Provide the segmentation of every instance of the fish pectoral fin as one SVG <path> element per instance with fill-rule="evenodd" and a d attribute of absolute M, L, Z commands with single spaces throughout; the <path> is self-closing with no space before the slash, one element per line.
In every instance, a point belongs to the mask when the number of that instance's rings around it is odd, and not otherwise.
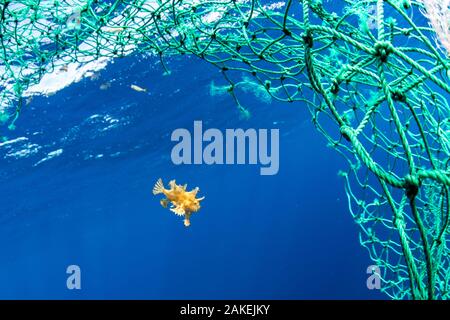
<path fill-rule="evenodd" d="M 176 214 L 176 215 L 183 216 L 185 213 L 185 211 L 183 207 L 181 206 L 176 206 L 170 209 L 170 210 Z"/>
<path fill-rule="evenodd" d="M 169 202 L 168 199 L 163 199 L 159 201 L 161 202 L 159 203 L 163 206 L 161 207 L 167 208 L 168 202 Z"/>

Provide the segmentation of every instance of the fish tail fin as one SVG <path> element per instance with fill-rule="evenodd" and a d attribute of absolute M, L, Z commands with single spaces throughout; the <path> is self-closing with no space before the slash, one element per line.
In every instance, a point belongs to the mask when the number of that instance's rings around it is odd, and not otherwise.
<path fill-rule="evenodd" d="M 164 187 L 163 183 L 161 178 L 159 178 L 156 183 L 153 189 L 153 194 L 156 195 L 162 193 L 163 193 Z"/>

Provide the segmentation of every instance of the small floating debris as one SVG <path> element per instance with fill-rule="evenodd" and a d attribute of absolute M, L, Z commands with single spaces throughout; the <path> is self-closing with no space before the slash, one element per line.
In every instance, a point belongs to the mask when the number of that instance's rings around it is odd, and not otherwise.
<path fill-rule="evenodd" d="M 110 88 L 111 87 L 111 83 L 109 82 L 107 82 L 100 85 L 100 90 L 106 90 Z"/>
<path fill-rule="evenodd" d="M 81 10 L 77 9 L 76 9 L 72 15 L 70 15 L 66 22 L 67 28 L 70 30 L 76 30 L 80 29 L 81 25 Z"/>
<path fill-rule="evenodd" d="M 133 84 L 129 87 L 132 87 L 130 88 L 138 92 L 147 92 L 147 89 L 145 88 L 143 88 L 139 86 Z"/>

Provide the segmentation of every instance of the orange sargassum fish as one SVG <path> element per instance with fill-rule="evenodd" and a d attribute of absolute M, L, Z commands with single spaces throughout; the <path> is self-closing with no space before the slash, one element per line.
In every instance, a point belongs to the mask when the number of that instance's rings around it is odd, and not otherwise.
<path fill-rule="evenodd" d="M 176 184 L 175 180 L 171 180 L 169 183 L 170 189 L 165 189 L 161 177 L 156 183 L 153 189 L 153 195 L 163 194 L 167 197 L 160 201 L 161 204 L 165 209 L 169 203 L 171 204 L 170 209 L 171 211 L 180 216 L 184 216 L 184 224 L 186 227 L 190 226 L 190 217 L 192 213 L 197 212 L 200 208 L 200 202 L 206 197 L 196 198 L 199 188 L 197 187 L 190 191 L 186 191 L 187 185 L 182 186 Z"/>

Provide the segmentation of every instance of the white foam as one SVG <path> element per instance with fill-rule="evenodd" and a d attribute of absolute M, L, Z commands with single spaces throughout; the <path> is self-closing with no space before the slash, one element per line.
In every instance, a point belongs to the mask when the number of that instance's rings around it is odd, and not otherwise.
<path fill-rule="evenodd" d="M 26 141 L 29 139 L 25 137 L 20 137 L 15 139 L 14 139 L 3 142 L 0 143 L 0 147 L 6 146 L 9 145 L 22 141 Z"/>
<path fill-rule="evenodd" d="M 47 156 L 36 163 L 33 165 L 36 166 L 44 162 L 52 159 L 59 156 L 63 153 L 63 149 L 59 149 L 48 153 Z"/>

